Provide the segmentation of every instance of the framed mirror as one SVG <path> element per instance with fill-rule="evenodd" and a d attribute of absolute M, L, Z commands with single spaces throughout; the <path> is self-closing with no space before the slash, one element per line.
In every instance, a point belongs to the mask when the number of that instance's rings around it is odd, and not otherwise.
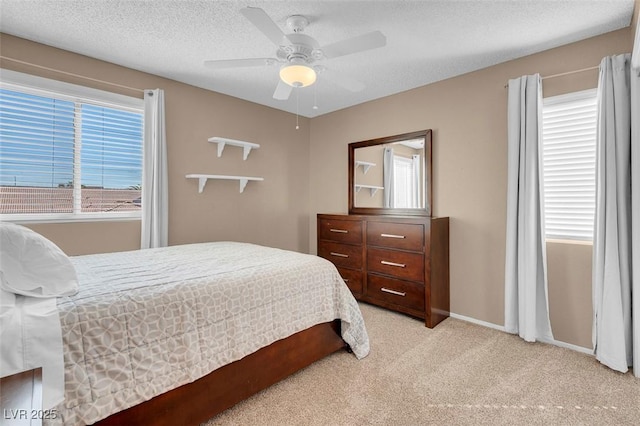
<path fill-rule="evenodd" d="M 348 192 L 349 214 L 385 214 L 431 216 L 432 208 L 432 130 L 426 130 L 352 143 L 348 147 Z"/>

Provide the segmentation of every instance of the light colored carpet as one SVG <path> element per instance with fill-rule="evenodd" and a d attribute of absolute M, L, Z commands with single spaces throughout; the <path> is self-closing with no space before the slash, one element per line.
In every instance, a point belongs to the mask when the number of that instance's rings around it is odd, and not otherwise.
<path fill-rule="evenodd" d="M 516 336 L 451 318 L 432 329 L 425 328 L 421 321 L 369 305 L 360 304 L 371 342 L 371 353 L 364 360 L 358 360 L 351 354 L 341 351 L 318 362 L 213 418 L 206 425 L 511 425 L 640 425 L 640 380 L 629 374 L 617 373 L 601 365 L 592 356 L 545 344 L 524 342 Z"/>

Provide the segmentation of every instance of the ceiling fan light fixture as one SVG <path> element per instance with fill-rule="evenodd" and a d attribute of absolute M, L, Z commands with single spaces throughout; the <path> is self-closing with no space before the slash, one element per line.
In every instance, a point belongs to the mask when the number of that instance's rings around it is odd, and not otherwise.
<path fill-rule="evenodd" d="M 280 71 L 280 79 L 292 87 L 305 87 L 313 84 L 316 80 L 316 73 L 314 69 L 306 65 L 295 64 L 282 67 Z"/>

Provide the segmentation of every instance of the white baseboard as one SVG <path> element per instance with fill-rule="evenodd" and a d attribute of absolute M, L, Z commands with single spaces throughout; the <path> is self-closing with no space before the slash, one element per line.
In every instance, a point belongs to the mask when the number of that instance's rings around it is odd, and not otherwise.
<path fill-rule="evenodd" d="M 453 313 L 450 313 L 450 317 L 475 324 L 486 327 L 494 329 L 499 331 L 506 332 L 505 327 L 496 324 L 457 314 Z M 564 348 L 590 355 L 593 355 L 593 351 L 591 348 L 587 348 L 572 344 L 556 340 L 544 339 L 545 340 L 540 340 L 541 342 Z"/>
<path fill-rule="evenodd" d="M 593 348 L 587 348 L 572 344 L 556 340 L 549 340 L 545 339 L 540 342 L 546 343 L 560 347 L 565 348 L 593 356 Z"/>
<path fill-rule="evenodd" d="M 475 324 L 505 332 L 506 332 L 504 326 L 502 326 L 492 323 L 465 316 L 453 313 L 450 313 L 450 317 Z"/>

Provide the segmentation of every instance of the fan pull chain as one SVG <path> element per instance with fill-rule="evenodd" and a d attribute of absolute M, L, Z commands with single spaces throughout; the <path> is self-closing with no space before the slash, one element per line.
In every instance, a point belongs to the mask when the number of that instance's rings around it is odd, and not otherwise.
<path fill-rule="evenodd" d="M 299 117 L 298 113 L 299 109 L 299 87 L 296 87 L 296 126 L 296 130 L 300 129 L 299 128 Z"/>
<path fill-rule="evenodd" d="M 318 110 L 317 101 L 317 84 L 314 84 L 314 103 L 312 109 L 314 110 Z"/>

